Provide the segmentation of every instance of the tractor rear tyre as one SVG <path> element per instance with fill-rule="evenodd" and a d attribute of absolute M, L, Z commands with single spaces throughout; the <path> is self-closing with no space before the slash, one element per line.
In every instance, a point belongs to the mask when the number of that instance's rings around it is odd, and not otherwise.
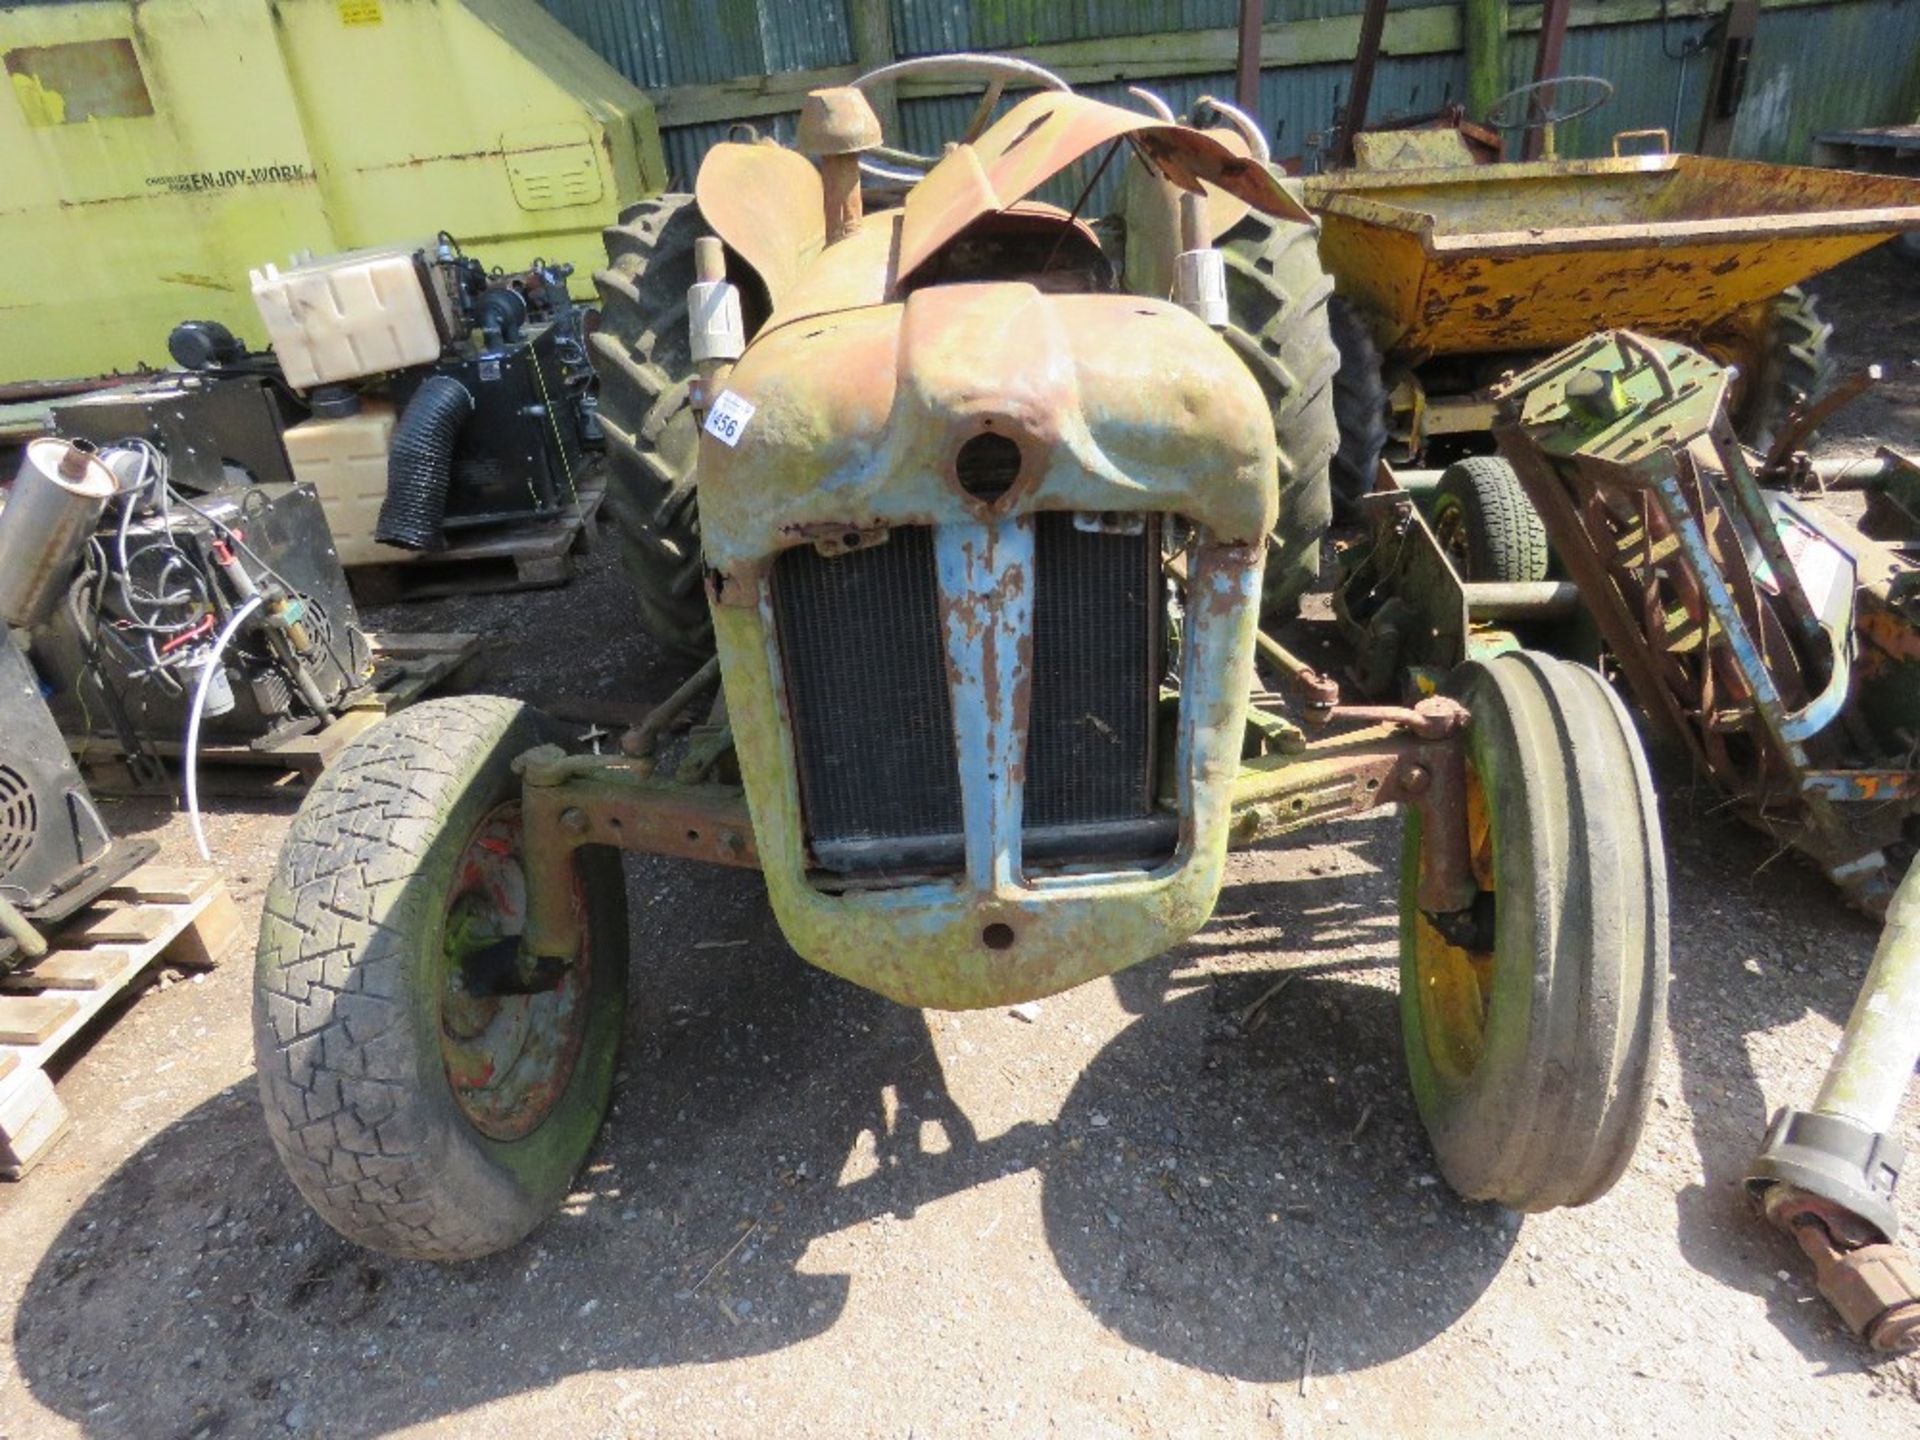
<path fill-rule="evenodd" d="M 1273 622 L 1290 617 L 1320 573 L 1320 544 L 1334 511 L 1328 469 L 1339 439 L 1331 386 L 1340 358 L 1329 329 L 1328 304 L 1333 284 L 1320 262 L 1317 227 L 1251 212 L 1218 241 L 1225 262 L 1230 323 L 1223 336 L 1255 375 L 1273 413 L 1279 464 L 1279 512 L 1269 549 L 1262 603 L 1263 618 Z"/>
<path fill-rule="evenodd" d="M 1527 1212 L 1587 1203 L 1609 1190 L 1631 1159 L 1652 1093 L 1665 1024 L 1667 893 L 1664 856 L 1648 769 L 1634 727 L 1613 689 L 1587 668 L 1533 653 L 1513 652 L 1459 669 L 1448 687 L 1472 712 L 1467 735 L 1467 835 L 1480 896 L 1470 909 L 1434 917 L 1417 905 L 1423 823 L 1417 811 L 1407 811 L 1401 883 L 1401 1022 L 1414 1095 L 1443 1175 L 1459 1193 Z"/>
<path fill-rule="evenodd" d="M 624 889 L 618 853 L 597 847 L 576 852 L 576 896 L 585 935 L 580 952 L 558 976 L 527 981 L 514 963 L 526 906 L 516 756 L 549 737 L 536 711 L 492 695 L 427 700 L 387 720 L 349 747 L 315 785 L 296 816 L 268 891 L 256 963 L 253 1028 L 261 1097 L 271 1139 L 296 1186 L 323 1219 L 355 1243 L 398 1256 L 447 1261 L 477 1258 L 517 1243 L 561 1202 L 607 1111 L 621 1031 L 629 960 Z"/>
<path fill-rule="evenodd" d="M 1545 528 L 1509 462 L 1496 456 L 1473 456 L 1450 465 L 1441 476 L 1432 509 L 1434 535 L 1463 580 L 1469 582 L 1533 582 L 1547 579 L 1551 553 Z"/>
<path fill-rule="evenodd" d="M 1360 310 L 1343 297 L 1334 296 L 1328 305 L 1328 319 L 1340 360 L 1332 389 L 1339 445 L 1332 464 L 1332 485 L 1335 514 L 1344 521 L 1358 518 L 1360 498 L 1373 490 L 1379 465 L 1387 445 L 1389 400 L 1381 354 Z"/>
<path fill-rule="evenodd" d="M 591 357 L 600 382 L 598 416 L 606 435 L 608 475 L 607 508 L 618 535 L 623 563 L 647 631 L 672 651 L 698 657 L 712 651 L 711 622 L 702 581 L 700 533 L 692 478 L 699 437 L 689 393 L 696 373 L 687 328 L 686 294 L 694 279 L 694 241 L 708 233 L 692 194 L 663 194 L 632 205 L 604 235 L 610 264 L 594 276 L 600 300 L 601 324 L 591 339 Z"/>

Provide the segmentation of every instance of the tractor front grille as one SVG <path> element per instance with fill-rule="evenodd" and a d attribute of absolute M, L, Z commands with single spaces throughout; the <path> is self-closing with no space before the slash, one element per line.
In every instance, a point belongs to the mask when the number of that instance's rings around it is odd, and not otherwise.
<path fill-rule="evenodd" d="M 1154 718 L 1158 707 L 1161 613 L 1157 528 L 1148 522 L 1136 536 L 1079 529 L 1070 513 L 1048 513 L 1037 516 L 1031 708 L 1023 812 L 1025 828 L 1102 823 L 1143 817 L 1152 810 Z"/>
<path fill-rule="evenodd" d="M 809 545 L 783 552 L 773 571 L 773 599 L 809 845 L 820 868 L 845 873 L 948 873 L 962 868 L 964 816 L 931 528 L 898 526 L 885 542 L 828 558 Z M 1155 734 L 1164 623 L 1157 525 L 1150 516 L 1130 534 L 1082 529 L 1068 513 L 1035 516 L 1032 659 L 1023 830 L 1029 859 L 1067 860 L 1170 851 L 1171 817 L 1153 815 Z"/>
<path fill-rule="evenodd" d="M 806 545 L 783 552 L 774 569 L 774 598 L 790 710 L 796 734 L 801 791 L 810 840 L 820 843 L 959 836 L 962 825 L 961 791 L 944 654 L 931 529 L 901 526 L 883 543 L 831 558 Z"/>

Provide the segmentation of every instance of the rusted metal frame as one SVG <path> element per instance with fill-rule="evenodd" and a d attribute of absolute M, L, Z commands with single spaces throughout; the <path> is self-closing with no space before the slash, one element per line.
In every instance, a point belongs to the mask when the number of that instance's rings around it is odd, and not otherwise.
<path fill-rule="evenodd" d="M 1558 77 L 1561 69 L 1563 49 L 1571 12 L 1571 0 L 1544 0 L 1532 82 L 1536 84 Z M 1523 160 L 1534 161 L 1542 157 L 1545 146 L 1544 126 L 1536 126 L 1525 130 L 1523 138 Z M 1541 105 L 1536 91 L 1535 107 Z"/>
<path fill-rule="evenodd" d="M 655 778 L 646 759 L 567 754 L 556 746 L 541 746 L 519 757 L 527 905 L 522 947 L 525 958 L 569 957 L 578 953 L 580 917 L 573 902 L 574 851 L 583 846 L 600 846 L 752 869 L 759 866 L 752 825 L 741 790 L 723 785 L 681 785 Z"/>
<path fill-rule="evenodd" d="M 1444 701 L 1451 709 L 1446 732 L 1424 739 L 1405 728 L 1410 711 L 1356 706 L 1339 714 L 1364 721 L 1375 714 L 1391 715 L 1396 723 L 1382 723 L 1312 742 L 1302 753 L 1245 759 L 1234 783 L 1231 843 L 1240 848 L 1323 821 L 1361 814 L 1387 804 L 1408 804 L 1420 810 L 1423 823 L 1418 898 L 1421 909 L 1445 914 L 1467 908 L 1477 893 L 1466 821 L 1465 712 L 1456 702 Z"/>
<path fill-rule="evenodd" d="M 1259 108 L 1264 15 L 1264 0 L 1241 0 L 1239 11 L 1236 60 L 1236 102 L 1239 108 L 1257 117 Z"/>
<path fill-rule="evenodd" d="M 1804 824 L 1828 838 L 1844 833 L 1845 827 L 1823 794 L 1803 792 L 1799 780 L 1810 767 L 1803 741 L 1827 722 L 1809 711 L 1789 712 L 1777 679 L 1756 638 L 1765 628 L 1753 625 L 1732 591 L 1741 586 L 1755 610 L 1764 603 L 1743 556 L 1726 556 L 1722 568 L 1707 540 L 1709 482 L 1689 455 L 1681 455 L 1678 475 L 1663 478 L 1656 487 L 1709 610 L 1719 619 L 1717 634 L 1709 637 L 1709 664 L 1723 684 L 1734 683 L 1745 690 L 1758 723 L 1754 737 L 1761 742 L 1760 772 L 1730 786 L 1768 828 L 1785 822 L 1784 836 L 1804 845 L 1800 830 Z M 1765 755 L 1774 755 L 1791 790 L 1783 796 L 1772 792 Z M 1703 693 L 1701 725 L 1711 732 L 1710 696 Z M 1695 492 L 1690 513 L 1682 479 Z M 1776 805 L 1787 804 L 1789 815 L 1774 814 Z"/>
<path fill-rule="evenodd" d="M 1894 769 L 1863 769 L 1859 770 L 1812 770 L 1801 775 L 1801 789 L 1806 794 L 1842 802 L 1912 802 L 1920 799 L 1920 771 Z"/>
<path fill-rule="evenodd" d="M 1389 0 L 1367 0 L 1350 78 L 1345 118 L 1341 128 L 1337 160 L 1342 169 L 1354 164 L 1354 137 L 1365 125 L 1373 80 L 1381 48 Z"/>
<path fill-rule="evenodd" d="M 1874 365 L 1850 375 L 1823 395 L 1804 397 L 1791 408 L 1779 433 L 1770 447 L 1762 463 L 1763 473 L 1781 469 L 1789 457 L 1803 446 L 1827 419 L 1857 399 L 1882 378 L 1881 367 Z"/>
<path fill-rule="evenodd" d="M 1499 448 L 1512 465 L 1546 530 L 1553 549 L 1587 599 L 1598 628 L 1645 711 L 1691 752 L 1703 768 L 1712 769 L 1695 728 L 1653 661 L 1655 640 L 1632 615 L 1611 571 L 1611 554 L 1602 555 L 1601 544 L 1612 550 L 1610 530 L 1605 538 L 1592 533 L 1584 522 L 1575 495 L 1527 431 L 1517 424 L 1501 423 L 1494 431 Z"/>
<path fill-rule="evenodd" d="M 1708 520 L 1718 502 L 1712 481 L 1689 451 L 1680 456 L 1679 474 L 1662 480 L 1658 488 L 1666 514 L 1692 565 L 1683 573 L 1698 581 L 1706 610 L 1718 619 L 1718 630 L 1706 635 L 1707 679 L 1714 677 L 1750 705 L 1758 722 L 1759 766 L 1753 775 L 1737 775 L 1723 744 L 1715 745 L 1716 771 L 1764 825 L 1822 861 L 1856 848 L 1846 842 L 1851 828 L 1834 808 L 1832 786 L 1805 784 L 1811 765 L 1803 742 L 1826 729 L 1845 700 L 1846 671 L 1838 655 L 1827 687 L 1798 710 L 1790 710 L 1775 667 L 1765 650 L 1768 623 L 1778 626 L 1742 548 L 1736 543 L 1720 555 L 1708 539 Z M 1708 683 L 1702 683 L 1700 722 L 1709 739 L 1715 739 L 1712 723 L 1714 695 Z M 1782 549 L 1778 565 L 1791 566 Z M 1783 780 L 1786 794 L 1773 789 Z M 1690 505 L 1690 514 L 1675 513 Z"/>
<path fill-rule="evenodd" d="M 1717 541 L 1725 519 L 1709 506 L 1700 474 L 1683 455 L 1676 475 L 1657 484 L 1655 495 L 1664 529 L 1691 563 L 1673 570 L 1673 580 L 1692 618 L 1708 639 L 1701 652 L 1706 661 L 1705 681 L 1719 684 L 1730 705 L 1753 710 L 1760 704 L 1754 674 L 1773 680 L 1774 670 L 1768 651 L 1762 599 L 1737 545 L 1732 550 Z M 1740 626 L 1742 639 L 1751 637 L 1752 653 L 1758 661 L 1751 669 L 1739 646 L 1727 644 L 1730 623 Z M 1717 713 L 1708 690 L 1703 687 L 1699 709 L 1703 725 Z M 1718 600 L 1710 588 L 1716 579 L 1726 594 Z M 1696 550 L 1687 543 L 1697 530 L 1700 542 Z M 1784 715 L 1786 706 L 1782 695 L 1777 709 Z"/>

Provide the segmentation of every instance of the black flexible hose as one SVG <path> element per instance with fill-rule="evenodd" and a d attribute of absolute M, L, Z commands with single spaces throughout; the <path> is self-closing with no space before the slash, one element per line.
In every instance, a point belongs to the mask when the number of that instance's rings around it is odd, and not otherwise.
<path fill-rule="evenodd" d="M 414 551 L 442 548 L 442 525 L 452 473 L 452 463 L 460 432 L 474 409 L 473 397 L 463 384 L 447 375 L 429 376 L 413 394 L 394 429 L 388 460 L 388 483 L 374 535 L 378 541 Z"/>

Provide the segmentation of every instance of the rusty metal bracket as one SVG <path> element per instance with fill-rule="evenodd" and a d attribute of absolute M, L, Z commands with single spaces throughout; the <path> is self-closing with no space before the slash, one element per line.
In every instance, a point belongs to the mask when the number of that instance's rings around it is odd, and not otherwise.
<path fill-rule="evenodd" d="M 631 758 L 644 759 L 652 756 L 661 736 L 672 722 L 685 712 L 700 696 L 719 682 L 719 664 L 716 656 L 710 659 L 685 681 L 665 700 L 648 712 L 646 716 L 622 735 L 620 745 L 622 752 Z"/>
<path fill-rule="evenodd" d="M 1282 671 L 1297 690 L 1310 723 L 1317 723 L 1339 705 L 1341 692 L 1338 682 L 1318 671 L 1263 630 L 1255 630 L 1255 642 L 1259 654 Z"/>
<path fill-rule="evenodd" d="M 1367 728 L 1317 738 L 1298 751 L 1245 759 L 1235 783 L 1230 843 L 1239 848 L 1321 821 L 1360 814 L 1386 804 L 1408 804 L 1420 809 L 1427 844 L 1423 845 L 1418 899 L 1422 909 L 1445 914 L 1468 907 L 1477 893 L 1467 834 L 1464 732 L 1470 714 L 1456 700 L 1436 695 L 1412 707 L 1339 707 L 1335 719 L 1367 721 Z"/>
<path fill-rule="evenodd" d="M 514 764 L 522 779 L 522 818 L 528 899 L 522 950 L 532 958 L 577 954 L 579 916 L 573 901 L 573 850 L 583 846 L 600 846 L 747 868 L 760 866 L 751 823 L 742 791 L 726 785 L 685 785 L 654 778 L 648 759 L 567 754 L 557 746 L 540 746 L 518 757 Z"/>
<path fill-rule="evenodd" d="M 1881 1242 L 1868 1226 L 1842 1208 L 1787 1184 L 1769 1190 L 1764 1206 L 1768 1220 L 1795 1240 L 1814 1265 L 1817 1288 L 1847 1326 L 1874 1350 L 1884 1352 L 1920 1349 L 1920 1268 L 1900 1245 Z"/>
<path fill-rule="evenodd" d="M 1450 697 L 1437 695 L 1422 698 L 1411 707 L 1385 706 L 1335 706 L 1327 715 L 1327 722 L 1341 721 L 1368 724 L 1387 724 L 1403 730 L 1418 739 L 1432 741 L 1443 740 L 1464 731 L 1470 718 L 1469 712 L 1460 702 Z"/>
<path fill-rule="evenodd" d="M 1843 379 L 1820 397 L 1807 397 L 1791 407 L 1780 431 L 1769 448 L 1760 468 L 1762 474 L 1787 473 L 1787 462 L 1828 418 L 1854 401 L 1884 377 L 1880 365 L 1871 365 Z"/>

